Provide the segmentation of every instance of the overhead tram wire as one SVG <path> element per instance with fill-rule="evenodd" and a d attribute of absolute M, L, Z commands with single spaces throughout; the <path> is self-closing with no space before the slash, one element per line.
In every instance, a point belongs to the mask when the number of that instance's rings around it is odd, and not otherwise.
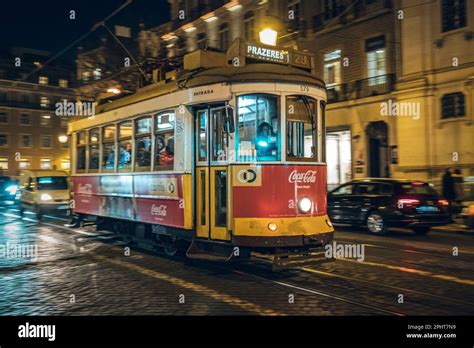
<path fill-rule="evenodd" d="M 50 63 L 66 52 L 71 48 L 84 39 L 96 30 L 101 26 L 107 21 L 121 11 L 126 7 L 134 1 L 132 0 L 125 0 L 127 1 L 112 12 L 101 21 L 94 24 L 92 28 L 80 37 L 67 46 L 45 62 L 45 63 L 41 65 L 25 76 L 19 81 L 24 81 L 34 74 L 41 70 Z"/>

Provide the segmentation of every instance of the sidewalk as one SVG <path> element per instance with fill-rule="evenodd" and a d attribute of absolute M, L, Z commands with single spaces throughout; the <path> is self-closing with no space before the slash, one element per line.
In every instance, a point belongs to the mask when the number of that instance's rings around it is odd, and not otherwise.
<path fill-rule="evenodd" d="M 467 234 L 474 235 L 474 229 L 468 227 L 462 224 L 456 222 L 451 224 L 441 226 L 437 226 L 432 228 L 432 231 L 450 233 Z"/>

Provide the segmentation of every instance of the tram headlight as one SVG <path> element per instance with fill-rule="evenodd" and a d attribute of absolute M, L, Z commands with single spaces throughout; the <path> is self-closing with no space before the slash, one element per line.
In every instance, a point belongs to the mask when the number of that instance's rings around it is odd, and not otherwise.
<path fill-rule="evenodd" d="M 273 232 L 277 230 L 277 228 L 278 228 L 276 223 L 272 222 L 270 222 L 267 227 L 268 227 L 269 230 Z"/>
<path fill-rule="evenodd" d="M 301 213 L 308 213 L 311 209 L 312 205 L 312 201 L 308 198 L 306 197 L 302 197 L 298 202 L 298 207 Z"/>
<path fill-rule="evenodd" d="M 44 193 L 40 196 L 41 201 L 48 201 L 52 200 L 52 198 L 50 194 Z"/>

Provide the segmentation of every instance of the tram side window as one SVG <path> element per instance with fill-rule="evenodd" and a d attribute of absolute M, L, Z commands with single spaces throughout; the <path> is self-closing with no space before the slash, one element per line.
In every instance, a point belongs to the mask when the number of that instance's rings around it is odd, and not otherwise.
<path fill-rule="evenodd" d="M 100 150 L 99 146 L 100 132 L 99 128 L 97 128 L 89 131 L 89 171 L 97 171 L 99 168 L 99 162 Z"/>
<path fill-rule="evenodd" d="M 77 133 L 76 134 L 76 152 L 77 156 L 76 161 L 76 169 L 79 173 L 85 171 L 86 167 L 86 135 L 84 131 L 81 132 Z"/>
<path fill-rule="evenodd" d="M 174 112 L 167 112 L 156 115 L 155 140 L 155 170 L 159 170 L 172 169 L 174 162 L 174 136 L 175 120 L 175 116 Z"/>
<path fill-rule="evenodd" d="M 316 160 L 317 156 L 316 146 L 317 142 L 317 129 L 316 100 L 312 98 L 304 96 L 291 96 L 287 98 L 286 109 L 287 121 L 287 156 L 288 160 Z"/>
<path fill-rule="evenodd" d="M 115 143 L 116 125 L 109 125 L 104 127 L 103 131 L 102 162 L 102 166 L 103 170 L 109 172 L 114 170 L 115 166 Z"/>
<path fill-rule="evenodd" d="M 119 124 L 119 158 L 118 167 L 120 171 L 128 171 L 131 169 L 132 157 L 132 140 L 131 138 L 133 130 L 132 123 L 131 121 L 126 121 Z"/>
<path fill-rule="evenodd" d="M 238 157 L 238 161 L 244 162 L 255 161 L 280 161 L 280 136 L 278 112 L 278 96 L 262 94 L 255 94 L 253 95 L 238 96 L 238 139 L 237 143 Z"/>
<path fill-rule="evenodd" d="M 144 117 L 136 120 L 135 143 L 135 171 L 141 171 L 150 170 L 151 162 L 151 153 L 152 149 L 151 140 L 151 133 L 152 121 L 151 117 Z"/>

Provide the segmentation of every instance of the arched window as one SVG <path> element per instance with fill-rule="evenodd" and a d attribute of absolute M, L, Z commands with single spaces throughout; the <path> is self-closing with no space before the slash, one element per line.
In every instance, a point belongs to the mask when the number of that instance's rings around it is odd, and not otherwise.
<path fill-rule="evenodd" d="M 244 16 L 243 24 L 244 28 L 244 38 L 249 41 L 253 41 L 255 37 L 255 21 L 254 12 L 252 11 L 248 11 Z"/>
<path fill-rule="evenodd" d="M 229 28 L 228 24 L 225 23 L 219 26 L 219 36 L 220 48 L 222 51 L 226 51 L 228 49 L 229 43 Z"/>

